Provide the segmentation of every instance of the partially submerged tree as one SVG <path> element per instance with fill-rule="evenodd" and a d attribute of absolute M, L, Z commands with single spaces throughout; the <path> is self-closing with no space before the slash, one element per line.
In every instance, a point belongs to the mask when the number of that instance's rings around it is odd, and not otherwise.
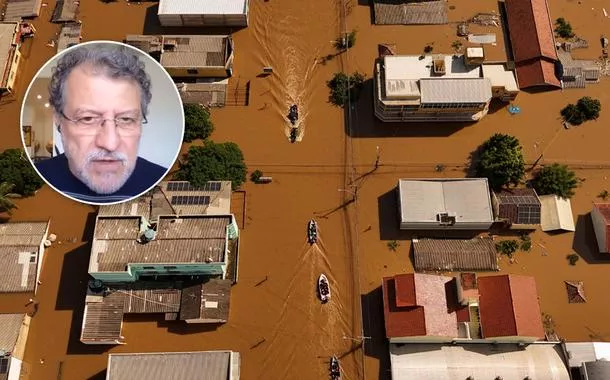
<path fill-rule="evenodd" d="M 566 122 L 575 125 L 580 125 L 585 121 L 598 119 L 601 109 L 601 103 L 599 100 L 586 96 L 581 98 L 580 98 L 576 104 L 569 104 L 561 110 L 561 115 Z"/>
<path fill-rule="evenodd" d="M 352 31 L 336 39 L 335 44 L 334 44 L 336 49 L 341 50 L 345 50 L 351 48 L 355 45 L 356 41 L 356 35 L 357 31 L 356 30 L 352 30 Z"/>
<path fill-rule="evenodd" d="M 194 186 L 201 187 L 208 181 L 215 181 L 228 180 L 232 182 L 232 187 L 234 190 L 240 187 L 246 180 L 247 169 L 244 160 L 243 154 L 237 144 L 231 142 L 221 143 L 215 143 L 207 139 L 202 146 L 192 146 L 184 156 L 184 160 L 180 162 L 180 168 L 175 177 L 176 180 L 183 180 L 191 182 Z"/>
<path fill-rule="evenodd" d="M 519 248 L 519 243 L 515 240 L 504 240 L 497 243 L 496 244 L 496 248 L 497 252 L 498 252 L 511 258 L 514 254 Z"/>
<path fill-rule="evenodd" d="M 578 185 L 579 183 L 575 173 L 568 169 L 567 165 L 562 165 L 554 162 L 552 165 L 544 167 L 536 173 L 532 181 L 532 185 L 539 195 L 544 195 L 553 194 L 563 198 L 570 199 L 574 194 L 574 190 Z"/>
<path fill-rule="evenodd" d="M 263 176 L 263 172 L 262 171 L 257 169 L 251 173 L 250 178 L 252 182 L 257 183 L 259 182 L 261 177 Z"/>
<path fill-rule="evenodd" d="M 565 38 L 570 38 L 574 37 L 574 34 L 570 23 L 569 23 L 563 18 L 558 18 L 555 23 L 556 27 L 555 26 L 555 31 L 560 37 Z"/>
<path fill-rule="evenodd" d="M 12 196 L 12 192 L 14 185 L 5 182 L 0 184 L 0 213 L 6 212 L 10 215 L 13 209 L 17 208 L 17 205 L 11 200 Z"/>
<path fill-rule="evenodd" d="M 199 104 L 184 104 L 185 129 L 183 142 L 190 142 L 197 139 L 207 139 L 212 133 L 214 129 L 213 123 L 210 119 L 210 115 L 209 111 Z"/>
<path fill-rule="evenodd" d="M 345 106 L 349 101 L 353 102 L 357 100 L 365 78 L 363 74 L 357 72 L 349 76 L 343 72 L 334 74 L 334 77 L 326 83 L 331 92 L 329 98 L 330 102 L 341 107 Z"/>
<path fill-rule="evenodd" d="M 12 192 L 24 196 L 30 196 L 45 183 L 36 172 L 27 158 L 24 151 L 20 149 L 8 149 L 0 154 L 0 183 L 8 183 L 13 185 Z"/>
<path fill-rule="evenodd" d="M 518 139 L 512 136 L 496 133 L 481 145 L 479 161 L 476 166 L 476 176 L 487 178 L 492 189 L 497 190 L 510 184 L 517 185 L 521 180 L 525 173 L 525 165 L 521 147 Z"/>

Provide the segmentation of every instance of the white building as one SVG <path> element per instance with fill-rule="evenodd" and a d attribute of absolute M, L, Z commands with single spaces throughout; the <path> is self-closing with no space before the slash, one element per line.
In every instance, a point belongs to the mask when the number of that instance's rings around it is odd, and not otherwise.
<path fill-rule="evenodd" d="M 243 27 L 248 26 L 249 0 L 160 0 L 159 5 L 158 15 L 161 25 L 166 27 L 177 26 L 191 27 L 212 26 L 235 27 Z"/>
<path fill-rule="evenodd" d="M 387 55 L 376 62 L 374 77 L 374 105 L 375 115 L 384 122 L 451 121 L 477 121 L 487 114 L 490 101 L 494 96 L 503 100 L 517 96 L 514 92 L 516 84 L 513 72 L 499 73 L 500 64 L 486 69 L 485 76 L 481 65 L 484 59 L 483 48 L 469 48 L 466 55 L 429 55 L 421 56 L 411 55 L 399 56 Z M 512 94 L 508 98 L 506 94 Z"/>
<path fill-rule="evenodd" d="M 541 227 L 542 231 L 555 231 L 559 230 L 575 232 L 575 226 L 570 200 L 553 195 L 544 195 L 539 197 L 541 204 Z"/>
<path fill-rule="evenodd" d="M 487 230 L 493 222 L 493 217 L 490 193 L 487 178 L 460 178 L 456 179 L 400 179 L 398 185 L 398 199 L 400 214 L 400 229 L 422 230 L 443 229 L 466 230 Z"/>

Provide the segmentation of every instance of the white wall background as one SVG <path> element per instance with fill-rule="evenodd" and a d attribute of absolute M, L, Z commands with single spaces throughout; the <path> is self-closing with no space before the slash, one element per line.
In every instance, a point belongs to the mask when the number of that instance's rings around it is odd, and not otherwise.
<path fill-rule="evenodd" d="M 143 132 L 140 145 L 139 156 L 164 167 L 169 168 L 173 165 L 178 153 L 183 139 L 184 119 L 182 103 L 174 83 L 164 69 L 150 56 L 138 50 L 134 49 L 140 56 L 152 81 L 151 89 L 152 97 L 147 118 L 149 122 L 143 126 Z M 38 78 L 50 78 L 52 70 L 63 53 L 72 49 L 66 49 L 46 63 L 41 69 L 28 90 L 24 99 L 35 99 L 35 94 L 29 94 Z M 22 125 L 32 125 L 31 121 L 25 119 L 30 119 L 30 111 L 24 102 L 24 111 L 22 115 Z M 63 152 L 61 136 L 54 127 L 54 141 L 60 152 Z M 43 93 L 42 105 L 47 101 L 48 93 Z"/>

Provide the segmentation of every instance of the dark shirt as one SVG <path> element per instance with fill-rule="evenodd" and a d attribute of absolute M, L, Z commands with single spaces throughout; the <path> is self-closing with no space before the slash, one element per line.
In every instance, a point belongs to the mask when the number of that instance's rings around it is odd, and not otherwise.
<path fill-rule="evenodd" d="M 106 195 L 99 194 L 92 191 L 82 182 L 69 171 L 68 161 L 64 154 L 62 154 L 53 158 L 36 163 L 36 167 L 42 176 L 56 189 L 69 196 L 86 202 L 97 203 L 112 203 L 131 198 L 145 192 L 163 177 L 167 169 L 144 159 L 140 157 L 137 158 L 135 169 L 125 184 L 119 190 L 114 193 Z"/>

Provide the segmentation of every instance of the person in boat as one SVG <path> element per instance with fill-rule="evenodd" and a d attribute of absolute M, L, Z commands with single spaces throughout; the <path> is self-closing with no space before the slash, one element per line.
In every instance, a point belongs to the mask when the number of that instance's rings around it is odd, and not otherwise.
<path fill-rule="evenodd" d="M 295 104 L 290 107 L 289 116 L 288 116 L 290 121 L 294 124 L 298 119 L 298 108 L 296 104 Z"/>

